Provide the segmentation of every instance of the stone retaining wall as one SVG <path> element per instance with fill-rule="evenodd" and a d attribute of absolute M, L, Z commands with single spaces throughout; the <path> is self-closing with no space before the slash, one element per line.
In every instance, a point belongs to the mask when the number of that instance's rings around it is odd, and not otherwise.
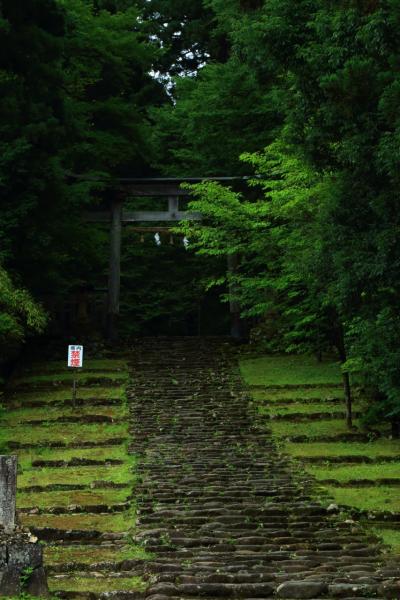
<path fill-rule="evenodd" d="M 0 530 L 0 596 L 15 596 L 25 592 L 33 596 L 44 598 L 49 597 L 46 574 L 43 565 L 43 556 L 42 547 L 38 542 L 37 538 L 27 532 L 17 529 L 12 533 L 6 533 L 2 527 Z"/>

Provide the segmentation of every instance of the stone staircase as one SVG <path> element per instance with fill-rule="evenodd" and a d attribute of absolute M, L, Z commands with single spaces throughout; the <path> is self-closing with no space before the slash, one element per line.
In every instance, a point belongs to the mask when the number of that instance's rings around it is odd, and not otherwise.
<path fill-rule="evenodd" d="M 140 482 L 136 490 L 138 515 L 135 541 L 144 545 L 155 558 L 145 561 L 143 567 L 149 586 L 145 595 L 153 600 L 232 597 L 237 598 L 354 598 L 359 597 L 400 598 L 400 563 L 384 556 L 376 539 L 366 533 L 351 519 L 346 520 L 313 499 L 313 483 L 294 468 L 289 459 L 279 453 L 267 431 L 257 420 L 250 399 L 241 382 L 235 356 L 228 342 L 218 339 L 178 338 L 144 338 L 135 342 L 131 360 L 131 384 L 128 389 L 132 427 L 132 441 L 130 451 L 140 456 Z"/>

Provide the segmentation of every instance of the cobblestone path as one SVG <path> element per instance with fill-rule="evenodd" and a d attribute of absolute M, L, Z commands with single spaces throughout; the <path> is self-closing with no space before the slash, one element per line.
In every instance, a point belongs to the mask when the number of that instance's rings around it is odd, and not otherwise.
<path fill-rule="evenodd" d="M 376 540 L 356 525 L 328 512 L 326 507 L 311 498 L 310 484 L 304 481 L 286 457 L 280 455 L 264 428 L 258 427 L 251 403 L 241 383 L 237 366 L 227 344 L 211 339 L 153 339 L 137 340 L 132 358 L 132 383 L 128 392 L 132 414 L 133 440 L 131 451 L 139 454 L 141 480 L 138 487 L 138 519 L 136 536 L 155 557 L 144 566 L 151 585 L 145 594 L 153 600 L 201 597 L 270 598 L 311 598 L 400 597 L 400 588 L 396 582 L 400 577 L 399 562 L 390 561 L 382 554 Z"/>

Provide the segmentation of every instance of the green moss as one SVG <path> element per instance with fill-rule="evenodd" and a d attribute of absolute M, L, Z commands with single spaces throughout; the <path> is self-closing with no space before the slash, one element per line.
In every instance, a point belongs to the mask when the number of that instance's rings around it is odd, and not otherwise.
<path fill-rule="evenodd" d="M 25 421 L 41 421 L 46 420 L 50 421 L 59 419 L 86 416 L 94 416 L 96 415 L 109 417 L 113 419 L 120 419 L 127 418 L 129 413 L 128 408 L 123 405 L 112 405 L 108 406 L 79 406 L 79 408 L 53 406 L 37 408 L 30 408 L 7 411 L 1 421 L 10 426 L 16 425 Z"/>
<path fill-rule="evenodd" d="M 351 434 L 348 429 L 344 420 L 345 419 L 330 419 L 324 420 L 322 419 L 317 421 L 303 422 L 285 422 L 272 421 L 267 424 L 275 436 L 283 438 L 293 436 L 305 436 L 309 437 L 320 436 L 328 436 L 333 437 L 340 434 Z M 358 425 L 356 421 L 354 425 Z"/>
<path fill-rule="evenodd" d="M 332 387 L 319 387 L 307 388 L 285 389 L 277 389 L 269 388 L 266 390 L 253 390 L 252 395 L 255 400 L 259 400 L 271 402 L 281 402 L 294 400 L 303 401 L 312 401 L 316 400 L 320 401 L 340 398 L 344 399 L 343 386 L 334 386 Z"/>
<path fill-rule="evenodd" d="M 56 515 L 51 514 L 33 515 L 20 515 L 20 521 L 23 526 L 39 528 L 46 527 L 64 530 L 91 530 L 113 532 L 123 532 L 131 530 L 135 525 L 135 514 L 133 510 L 111 514 L 93 514 L 89 513 Z"/>
<path fill-rule="evenodd" d="M 323 460 L 321 464 L 305 464 L 304 469 L 318 480 L 336 480 L 339 484 L 323 486 L 337 504 L 362 510 L 380 512 L 385 511 L 400 512 L 400 487 L 395 485 L 374 485 L 374 480 L 387 478 L 400 480 L 400 462 L 362 463 L 345 463 L 346 456 L 363 456 L 374 459 L 389 457 L 400 457 L 400 441 L 379 438 L 366 443 L 351 440 L 352 433 L 347 427 L 344 418 L 306 420 L 313 413 L 345 413 L 345 402 L 333 402 L 329 400 L 343 398 L 340 369 L 336 363 L 319 363 L 308 357 L 263 357 L 248 361 L 241 361 L 242 372 L 248 384 L 255 386 L 264 386 L 269 389 L 253 389 L 252 395 L 261 420 L 263 415 L 271 415 L 271 419 L 264 425 L 271 430 L 277 442 L 281 444 L 286 452 L 297 458 L 317 457 Z M 376 531 L 395 552 L 400 552 L 400 531 L 386 528 Z M 287 437 L 303 436 L 311 440 L 315 437 L 327 437 L 328 442 L 288 443 Z M 371 480 L 371 485 L 341 487 L 350 480 Z M 365 401 L 357 398 L 354 404 L 355 411 L 364 411 Z M 350 436 L 348 442 L 328 441 L 340 435 Z M 356 419 L 354 433 L 364 432 Z M 328 462 L 329 458 L 334 459 L 343 457 L 343 463 Z M 304 415 L 305 420 L 296 422 L 294 414 Z M 278 416 L 286 416 L 285 420 L 273 419 Z M 292 386 L 286 389 L 278 386 Z M 309 385 L 316 387 L 300 387 Z"/>
<path fill-rule="evenodd" d="M 309 403 L 307 404 L 296 403 L 288 405 L 280 406 L 263 404 L 259 409 L 260 414 L 264 414 L 288 416 L 300 413 L 304 415 L 311 415 L 314 413 L 326 413 L 330 414 L 337 413 L 343 413 L 345 409 L 344 404 L 322 403 Z"/>
<path fill-rule="evenodd" d="M 60 402 L 71 399 L 71 390 L 65 389 L 55 389 L 54 391 L 44 390 L 29 392 L 17 391 L 19 392 L 12 396 L 13 405 L 20 403 L 22 408 L 26 402 L 32 403 L 36 401 L 52 403 L 50 402 Z M 78 388 L 78 397 L 81 398 L 108 399 L 123 399 L 125 396 L 125 387 L 123 386 L 104 387 L 98 386 L 87 386 Z"/>
<path fill-rule="evenodd" d="M 84 369 L 103 369 L 128 370 L 128 366 L 125 360 L 107 359 L 88 359 L 84 358 Z M 32 372 L 34 373 L 39 371 L 41 372 L 45 371 L 54 372 L 63 372 L 67 367 L 67 360 L 62 361 L 56 361 L 36 362 L 22 368 L 20 372 L 28 373 Z"/>
<path fill-rule="evenodd" d="M 332 486 L 324 486 L 337 504 L 357 508 L 363 510 L 382 512 L 385 511 L 396 512 L 400 512 L 400 495 L 398 487 L 382 486 L 358 487 L 356 486 L 352 487 L 340 488 Z"/>
<path fill-rule="evenodd" d="M 135 463 L 135 459 L 133 455 L 128 455 L 127 446 L 122 444 L 117 446 L 101 446 L 93 448 L 52 448 L 40 447 L 27 450 L 18 450 L 12 453 L 18 454 L 19 463 L 23 470 L 31 468 L 32 461 L 37 460 L 46 460 L 57 461 L 59 460 L 70 461 L 75 458 L 79 459 L 100 460 L 122 460 L 133 465 Z"/>
<path fill-rule="evenodd" d="M 59 484 L 73 484 L 80 485 L 89 484 L 96 480 L 109 481 L 115 483 L 129 483 L 134 481 L 134 476 L 132 472 L 132 466 L 128 463 L 121 465 L 99 466 L 87 466 L 60 468 L 36 468 L 26 471 L 19 475 L 18 482 L 20 489 L 27 487 L 39 485 L 44 486 Z"/>
<path fill-rule="evenodd" d="M 64 382 L 72 382 L 74 378 L 82 385 L 87 381 L 93 379 L 110 379 L 114 381 L 118 381 L 127 380 L 129 376 L 128 372 L 120 371 L 114 371 L 110 372 L 106 371 L 101 371 L 94 373 L 89 373 L 84 370 L 66 370 L 65 372 L 28 375 L 13 379 L 11 383 L 15 386 L 25 384 L 45 383 Z"/>
<path fill-rule="evenodd" d="M 127 578 L 123 577 L 113 578 L 107 576 L 94 578 L 84 577 L 79 577 L 69 574 L 68 576 L 60 578 L 50 577 L 48 581 L 51 592 L 63 591 L 90 592 L 107 592 L 119 590 L 142 591 L 146 590 L 146 583 L 139 577 L 133 577 Z"/>
<path fill-rule="evenodd" d="M 128 496 L 133 492 L 128 488 L 122 489 L 100 489 L 61 491 L 49 492 L 24 492 L 19 489 L 17 496 L 17 508 L 36 507 L 40 509 L 47 509 L 55 506 L 64 507 L 73 505 L 84 506 L 91 506 L 101 504 L 109 506 L 127 501 Z"/>
<path fill-rule="evenodd" d="M 389 528 L 383 527 L 373 527 L 369 530 L 382 540 L 384 544 L 388 545 L 395 554 L 400 554 L 400 530 L 394 530 Z"/>
<path fill-rule="evenodd" d="M 128 428 L 126 424 L 105 424 L 101 423 L 97 424 L 70 424 L 50 424 L 39 427 L 32 427 L 20 425 L 12 428 L 0 427 L 0 440 L 8 441 L 12 441 L 25 444 L 40 444 L 45 445 L 52 442 L 61 442 L 65 444 L 91 442 L 97 441 L 100 445 L 104 439 L 105 440 L 112 438 L 127 437 L 128 433 Z"/>
<path fill-rule="evenodd" d="M 253 359 L 247 359 L 241 360 L 240 364 L 241 372 L 247 384 L 254 385 L 276 386 L 281 385 L 304 385 L 333 384 L 340 383 L 341 377 L 341 373 L 339 364 L 335 362 L 318 362 L 315 357 L 309 356 L 283 356 L 271 355 Z"/>
<path fill-rule="evenodd" d="M 353 455 L 354 456 L 365 456 L 375 458 L 390 456 L 400 456 L 400 440 L 383 440 L 379 439 L 366 443 L 350 442 L 304 443 L 295 443 L 287 442 L 285 446 L 285 450 L 295 457 L 324 457 Z"/>
<path fill-rule="evenodd" d="M 118 550 L 116 547 L 102 547 L 98 545 L 90 546 L 92 545 L 76 546 L 78 545 L 68 546 L 63 545 L 61 546 L 47 546 L 44 550 L 45 564 L 51 565 L 76 562 L 92 564 L 100 562 L 131 560 L 142 560 L 151 559 L 153 555 L 145 551 L 144 547 L 133 545 L 127 545 Z"/>
<path fill-rule="evenodd" d="M 342 482 L 357 479 L 369 479 L 371 480 L 383 478 L 397 478 L 400 484 L 400 463 L 392 462 L 390 463 L 373 465 L 369 464 L 353 464 L 345 466 L 330 465 L 329 467 L 311 466 L 307 467 L 307 471 L 309 472 L 318 479 L 335 479 Z"/>

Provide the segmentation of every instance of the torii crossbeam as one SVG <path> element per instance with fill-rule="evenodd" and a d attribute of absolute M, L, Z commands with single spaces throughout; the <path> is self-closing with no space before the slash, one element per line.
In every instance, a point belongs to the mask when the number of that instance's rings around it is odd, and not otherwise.
<path fill-rule="evenodd" d="M 107 318 L 107 338 L 111 341 L 116 340 L 118 336 L 117 324 L 119 313 L 120 288 L 121 236 L 123 223 L 170 223 L 187 220 L 199 221 L 203 218 L 199 212 L 181 211 L 179 207 L 179 198 L 188 197 L 189 193 L 180 187 L 182 183 L 199 183 L 207 180 L 228 183 L 238 180 L 246 180 L 250 177 L 207 177 L 205 178 L 122 178 L 117 180 L 113 187 L 114 193 L 109 212 L 94 212 L 86 215 L 86 219 L 91 222 L 110 222 L 110 251 L 108 289 Z M 123 205 L 124 201 L 128 196 L 141 197 L 163 197 L 168 199 L 168 209 L 164 211 L 156 211 L 142 210 L 136 211 L 124 210 Z M 230 303 L 231 323 L 231 335 L 236 338 L 241 337 L 240 308 L 237 302 L 233 300 Z M 228 256 L 228 267 L 230 271 L 234 270 L 237 258 Z"/>

